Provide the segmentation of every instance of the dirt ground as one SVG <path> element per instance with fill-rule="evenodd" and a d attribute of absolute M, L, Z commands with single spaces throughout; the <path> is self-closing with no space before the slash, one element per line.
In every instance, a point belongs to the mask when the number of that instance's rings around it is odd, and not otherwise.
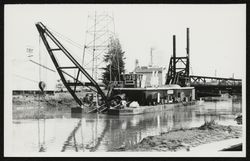
<path fill-rule="evenodd" d="M 131 148 L 121 147 L 113 151 L 151 151 L 155 152 L 166 151 L 173 151 L 184 150 L 188 151 L 193 147 L 195 147 L 199 145 L 218 141 L 235 138 L 240 138 L 242 135 L 242 130 L 241 126 L 227 126 L 219 125 L 213 122 L 209 122 L 211 123 L 206 123 L 200 127 L 196 128 L 187 129 L 183 129 L 167 132 L 157 136 L 149 136 L 145 138 L 138 144 Z"/>

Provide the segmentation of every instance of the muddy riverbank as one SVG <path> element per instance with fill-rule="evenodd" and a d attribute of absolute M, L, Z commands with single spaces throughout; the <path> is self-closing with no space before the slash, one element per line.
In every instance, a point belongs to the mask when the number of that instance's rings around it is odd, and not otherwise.
<path fill-rule="evenodd" d="M 34 94 L 18 95 L 14 95 L 12 99 L 12 109 L 13 119 L 32 119 L 45 117 L 48 118 L 56 117 L 56 115 L 60 116 L 60 113 L 65 113 L 70 112 L 71 107 L 75 107 L 79 106 L 69 93 L 65 92 L 67 93 L 56 93 L 53 95 L 43 95 L 45 96 L 39 95 L 41 96 Z"/>
<path fill-rule="evenodd" d="M 177 151 L 182 150 L 189 151 L 193 148 L 198 146 L 201 145 L 218 141 L 237 138 L 241 138 L 242 136 L 242 127 L 240 126 L 228 126 L 220 125 L 212 121 L 213 122 L 207 122 L 201 126 L 199 127 L 187 129 L 182 129 L 161 133 L 161 135 L 153 136 L 149 136 L 142 139 L 138 144 L 133 146 L 133 147 L 128 148 L 124 147 L 120 147 L 112 150 L 110 151 L 151 151 L 155 152 L 168 151 Z"/>

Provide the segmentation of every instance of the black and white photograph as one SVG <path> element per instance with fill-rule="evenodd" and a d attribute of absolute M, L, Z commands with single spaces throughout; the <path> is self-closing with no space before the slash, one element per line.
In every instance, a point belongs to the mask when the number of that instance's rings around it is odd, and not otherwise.
<path fill-rule="evenodd" d="M 246 157 L 246 151 L 246 4 L 4 4 L 4 157 L 11 157 L 174 157 Z"/>

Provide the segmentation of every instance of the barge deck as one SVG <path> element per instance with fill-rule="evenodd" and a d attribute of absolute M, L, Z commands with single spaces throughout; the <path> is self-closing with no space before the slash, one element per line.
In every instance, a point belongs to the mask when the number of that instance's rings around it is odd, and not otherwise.
<path fill-rule="evenodd" d="M 162 104 L 151 106 L 141 106 L 136 108 L 126 107 L 123 109 L 109 109 L 107 112 L 107 114 L 112 115 L 136 115 L 140 114 L 156 112 L 160 111 L 169 110 L 173 108 L 187 106 L 197 105 L 201 105 L 203 103 L 200 101 L 192 101 L 188 102 L 173 103 L 169 104 Z"/>

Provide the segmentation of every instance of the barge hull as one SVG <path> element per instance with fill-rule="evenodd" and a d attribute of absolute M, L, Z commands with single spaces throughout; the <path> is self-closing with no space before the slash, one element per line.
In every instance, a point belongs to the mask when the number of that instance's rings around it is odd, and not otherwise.
<path fill-rule="evenodd" d="M 108 112 L 109 115 L 135 115 L 147 113 L 151 113 L 161 111 L 168 110 L 173 108 L 186 106 L 197 105 L 198 103 L 198 101 L 192 101 L 188 102 L 182 103 L 166 104 L 162 104 L 153 106 L 142 106 L 137 108 L 133 108 L 115 109 L 109 109 Z"/>

